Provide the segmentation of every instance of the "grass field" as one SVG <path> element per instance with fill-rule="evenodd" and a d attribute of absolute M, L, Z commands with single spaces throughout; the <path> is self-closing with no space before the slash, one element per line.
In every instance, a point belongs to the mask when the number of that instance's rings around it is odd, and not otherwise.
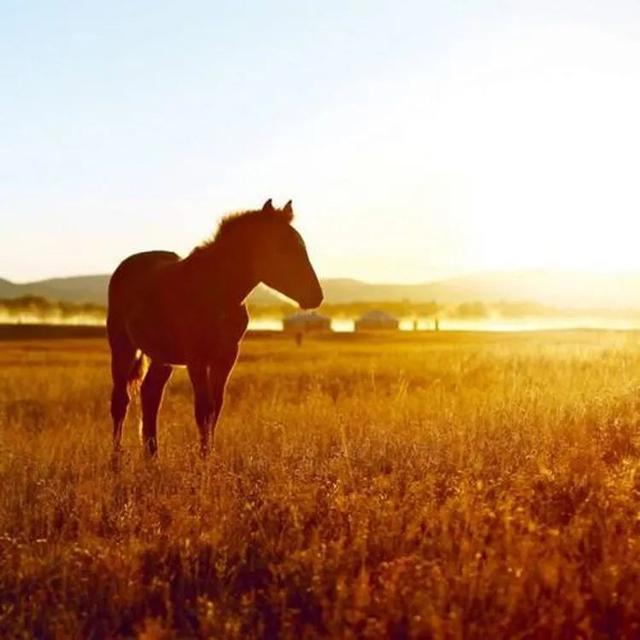
<path fill-rule="evenodd" d="M 137 440 L 137 410 L 131 411 L 125 435 L 127 453 L 119 474 L 109 466 L 110 441 L 108 356 L 102 339 L 14 340 L 0 345 L 0 637 L 47 638 L 171 637 L 512 638 L 640 637 L 640 333 L 569 332 L 533 334 L 432 334 L 369 338 L 350 336 L 307 340 L 301 348 L 281 338 L 247 340 L 228 389 L 226 408 L 215 436 L 215 453 L 206 464 L 198 460 L 190 388 L 183 370 L 173 377 L 161 415 L 159 460 L 149 464 L 142 459 Z"/>

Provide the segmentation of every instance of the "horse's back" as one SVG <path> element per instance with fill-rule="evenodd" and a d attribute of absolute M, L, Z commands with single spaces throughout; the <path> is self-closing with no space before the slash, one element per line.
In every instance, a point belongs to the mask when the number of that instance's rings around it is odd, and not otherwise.
<path fill-rule="evenodd" d="M 164 267 L 174 264 L 181 259 L 175 252 L 157 250 L 139 253 L 131 255 L 120 263 L 110 278 L 109 287 L 109 307 L 118 303 L 120 299 L 128 297 L 137 293 L 137 289 L 142 286 L 160 270 Z"/>
<path fill-rule="evenodd" d="M 107 331 L 111 345 L 123 341 L 139 349 L 153 360 L 174 365 L 185 364 L 190 354 L 218 358 L 237 353 L 237 346 L 247 328 L 248 316 L 245 306 L 222 307 L 220 301 L 205 290 L 195 290 L 188 270 L 183 269 L 184 263 L 176 253 L 165 251 L 151 251 L 130 256 L 121 263 L 114 272 L 109 283 L 109 305 L 107 317 Z"/>
<path fill-rule="evenodd" d="M 108 289 L 108 327 L 117 327 L 124 324 L 127 314 L 134 309 L 141 298 L 148 296 L 153 287 L 154 279 L 167 267 L 180 261 L 180 257 L 174 252 L 157 250 L 134 254 L 122 261 L 111 276 Z"/>

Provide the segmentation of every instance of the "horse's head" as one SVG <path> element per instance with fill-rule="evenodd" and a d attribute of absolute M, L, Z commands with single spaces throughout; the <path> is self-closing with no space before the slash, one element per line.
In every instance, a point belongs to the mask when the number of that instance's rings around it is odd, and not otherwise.
<path fill-rule="evenodd" d="M 253 257 L 255 278 L 297 302 L 304 310 L 318 307 L 323 299 L 323 293 L 318 279 L 309 259 L 304 241 L 300 235 L 291 225 L 293 218 L 293 210 L 291 200 L 281 209 L 274 208 L 271 199 L 264 204 L 259 216 L 259 232 L 255 239 Z"/>

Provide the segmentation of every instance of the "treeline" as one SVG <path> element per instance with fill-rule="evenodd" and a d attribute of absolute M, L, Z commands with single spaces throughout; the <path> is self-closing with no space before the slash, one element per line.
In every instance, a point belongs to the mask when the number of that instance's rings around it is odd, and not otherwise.
<path fill-rule="evenodd" d="M 505 319 L 546 318 L 583 318 L 587 317 L 604 318 L 640 318 L 640 309 L 618 309 L 614 308 L 604 309 L 558 308 L 530 302 L 511 302 L 501 301 L 489 304 L 481 302 L 463 303 L 458 305 L 441 308 L 443 317 L 462 319 L 476 319 L 493 317 Z"/>
<path fill-rule="evenodd" d="M 71 322 L 80 320 L 93 323 L 106 321 L 106 310 L 104 306 L 88 303 L 83 304 L 64 302 L 55 302 L 43 297 L 28 295 L 17 298 L 0 300 L 0 318 L 7 322 L 28 322 L 32 321 L 51 322 Z"/>
<path fill-rule="evenodd" d="M 380 310 L 398 318 L 439 318 L 466 319 L 501 318 L 506 319 L 591 317 L 612 318 L 640 318 L 640 310 L 622 309 L 587 310 L 583 309 L 560 309 L 529 302 L 499 302 L 488 304 L 481 302 L 469 302 L 453 305 L 443 305 L 436 302 L 415 303 L 407 300 L 392 302 L 324 303 L 318 312 L 332 318 L 354 319 L 373 309 Z M 105 322 L 106 307 L 89 303 L 83 304 L 51 301 L 43 297 L 29 295 L 13 299 L 0 300 L 0 322 L 68 322 L 92 324 Z M 282 318 L 296 311 L 292 305 L 282 303 L 275 305 L 249 305 L 250 315 L 255 318 Z"/>
<path fill-rule="evenodd" d="M 319 308 L 318 312 L 323 315 L 334 318 L 355 318 L 373 309 L 380 310 L 397 317 L 405 317 L 414 315 L 425 316 L 436 316 L 443 307 L 434 302 L 422 303 L 412 303 L 408 301 L 396 302 L 389 302 L 379 301 L 377 302 L 335 303 L 325 303 Z M 250 314 L 254 317 L 283 317 L 295 312 L 295 307 L 283 303 L 275 305 L 249 305 Z"/>
<path fill-rule="evenodd" d="M 380 310 L 398 318 L 425 318 L 476 319 L 497 318 L 510 319 L 541 318 L 601 317 L 606 318 L 640 318 L 640 309 L 561 309 L 530 302 L 515 302 L 501 301 L 490 304 L 478 301 L 444 305 L 436 302 L 416 303 L 410 301 L 390 302 L 379 301 L 375 302 L 341 303 L 337 304 L 325 303 L 319 309 L 320 314 L 333 318 L 342 318 L 351 319 L 356 318 L 373 309 Z M 282 317 L 291 314 L 295 309 L 291 306 L 283 303 L 278 305 L 250 305 L 249 309 L 253 317 Z"/>

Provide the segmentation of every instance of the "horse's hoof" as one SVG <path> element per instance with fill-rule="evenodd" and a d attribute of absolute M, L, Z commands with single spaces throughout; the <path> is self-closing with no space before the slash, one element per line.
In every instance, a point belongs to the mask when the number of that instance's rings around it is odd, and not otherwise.
<path fill-rule="evenodd" d="M 114 449 L 111 455 L 110 462 L 110 466 L 113 472 L 118 472 L 121 470 L 124 451 L 121 449 Z"/>
<path fill-rule="evenodd" d="M 149 440 L 143 444 L 143 450 L 145 459 L 150 460 L 156 459 L 158 450 L 156 440 Z"/>

